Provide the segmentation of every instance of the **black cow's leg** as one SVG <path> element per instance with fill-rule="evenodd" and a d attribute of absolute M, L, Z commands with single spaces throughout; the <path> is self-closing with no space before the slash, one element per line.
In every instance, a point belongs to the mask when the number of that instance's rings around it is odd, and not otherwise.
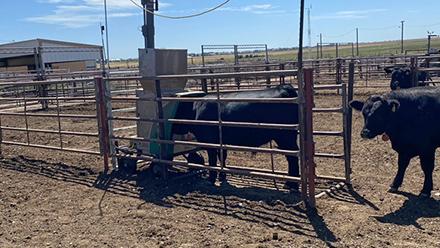
<path fill-rule="evenodd" d="M 404 154 L 399 153 L 398 156 L 398 171 L 389 190 L 389 192 L 393 193 L 397 192 L 399 187 L 401 186 L 404 178 L 405 172 L 410 162 L 411 158 L 411 156 Z"/>
<path fill-rule="evenodd" d="M 294 151 L 298 151 L 299 149 L 297 142 L 296 135 L 292 134 L 285 134 L 283 135 L 277 139 L 275 141 L 280 149 L 282 149 Z M 288 162 L 288 175 L 290 176 L 299 177 L 299 168 L 298 157 L 294 156 L 286 156 L 286 158 Z M 298 183 L 294 182 L 286 182 L 285 187 L 286 188 L 293 190 L 297 190 L 300 188 L 299 187 Z"/>
<path fill-rule="evenodd" d="M 224 169 L 226 167 L 227 151 L 227 150 L 223 150 L 223 161 L 221 161 Z M 226 173 L 222 172 L 220 172 L 219 175 L 219 180 L 223 182 L 226 181 Z M 219 160 L 221 160 L 220 156 L 220 152 L 218 154 L 219 156 Z"/>
<path fill-rule="evenodd" d="M 207 149 L 209 160 L 209 166 L 213 167 L 217 166 L 217 153 L 218 153 L 216 149 Z M 215 183 L 217 176 L 217 172 L 215 171 L 210 171 L 209 174 L 209 181 L 213 183 Z"/>
<path fill-rule="evenodd" d="M 420 196 L 426 197 L 430 197 L 432 189 L 433 189 L 433 174 L 435 159 L 435 151 L 431 151 L 431 152 L 421 155 L 420 156 L 421 166 L 423 171 L 425 175 L 424 184 L 423 188 L 420 194 Z"/>

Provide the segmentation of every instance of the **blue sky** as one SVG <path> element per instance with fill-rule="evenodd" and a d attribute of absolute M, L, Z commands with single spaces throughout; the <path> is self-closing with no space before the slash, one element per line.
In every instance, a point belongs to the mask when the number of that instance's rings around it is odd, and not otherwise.
<path fill-rule="evenodd" d="M 156 47 L 169 48 L 187 48 L 191 52 L 200 52 L 200 44 L 228 44 L 267 43 L 270 48 L 298 46 L 298 16 L 299 0 L 231 0 L 228 4 L 218 11 L 200 17 L 184 20 L 173 20 L 156 18 Z M 367 0 L 306 0 L 307 6 L 311 6 L 312 43 L 316 44 L 319 33 L 323 33 L 324 42 L 350 42 L 354 40 L 355 34 L 354 29 L 359 26 L 361 42 L 388 40 L 400 39 L 400 21 L 405 19 L 405 38 L 414 38 L 425 37 L 430 30 L 440 34 L 440 20 L 438 16 L 440 1 L 436 0 Z M 99 22 L 103 22 L 103 0 L 17 0 L 11 1 L 3 0 L 0 8 L 1 32 L 0 43 L 16 40 L 39 38 L 55 39 L 95 44 L 100 44 Z M 109 7 L 109 29 L 111 58 L 120 58 L 137 57 L 137 48 L 143 47 L 143 39 L 139 30 L 142 23 L 142 11 L 127 0 L 107 0 Z M 191 14 L 205 10 L 220 3 L 225 0 L 160 0 L 160 13 L 175 16 Z M 307 35 L 305 41 L 307 45 Z"/>

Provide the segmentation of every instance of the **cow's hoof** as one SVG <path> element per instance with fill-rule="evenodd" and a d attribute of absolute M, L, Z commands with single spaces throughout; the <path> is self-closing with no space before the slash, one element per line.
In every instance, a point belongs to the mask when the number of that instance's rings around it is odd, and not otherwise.
<path fill-rule="evenodd" d="M 292 192 L 297 192 L 299 191 L 299 187 L 298 183 L 292 182 L 286 182 L 283 188 Z"/>
<path fill-rule="evenodd" d="M 398 188 L 392 187 L 390 187 L 388 191 L 390 193 L 398 193 Z"/>
<path fill-rule="evenodd" d="M 429 193 L 425 193 L 421 192 L 419 195 L 420 198 L 430 198 L 431 196 L 431 194 Z"/>
<path fill-rule="evenodd" d="M 210 171 L 209 173 L 208 180 L 210 183 L 215 184 L 217 177 L 217 172 Z"/>

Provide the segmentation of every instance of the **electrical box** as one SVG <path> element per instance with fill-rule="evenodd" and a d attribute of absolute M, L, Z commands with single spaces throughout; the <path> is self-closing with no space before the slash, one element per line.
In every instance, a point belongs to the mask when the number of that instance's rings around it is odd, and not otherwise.
<path fill-rule="evenodd" d="M 139 66 L 141 78 L 152 77 L 162 75 L 172 75 L 187 74 L 187 50 L 169 49 L 139 49 Z M 161 80 L 160 84 L 162 96 L 173 96 L 184 91 L 187 81 L 186 79 L 173 79 L 169 80 Z M 152 101 L 138 101 L 136 105 L 137 116 L 143 119 L 157 119 L 157 103 Z M 158 123 L 144 122 L 137 122 L 137 137 L 157 138 L 159 131 Z M 141 84 L 144 90 L 138 90 L 136 93 L 137 96 L 143 98 L 151 98 L 156 96 L 155 80 L 141 79 Z M 158 155 L 159 151 L 158 144 L 146 142 L 135 142 L 134 146 L 144 154 L 149 155 Z M 163 106 L 165 118 L 173 118 L 178 106 L 178 102 L 163 102 Z M 179 137 L 171 137 L 171 125 L 166 122 L 165 129 L 165 139 L 179 139 Z M 171 153 L 177 150 L 183 150 L 188 149 L 183 147 L 175 147 L 172 149 L 166 149 Z"/>

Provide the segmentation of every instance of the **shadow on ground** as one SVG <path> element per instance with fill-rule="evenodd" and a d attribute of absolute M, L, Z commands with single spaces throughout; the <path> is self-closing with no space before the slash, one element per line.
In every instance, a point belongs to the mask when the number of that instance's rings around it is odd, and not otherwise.
<path fill-rule="evenodd" d="M 193 176 L 178 174 L 170 174 L 171 179 L 164 184 L 164 180 L 156 178 L 147 170 L 133 176 L 125 176 L 118 173 L 112 173 L 108 175 L 100 174 L 92 170 L 61 163 L 49 163 L 45 161 L 28 159 L 22 156 L 0 160 L 0 168 L 42 176 L 55 180 L 101 189 L 103 193 L 101 200 L 98 204 L 99 208 L 108 193 L 140 199 L 145 201 L 137 207 L 141 208 L 148 204 L 153 204 L 167 208 L 180 207 L 227 216 L 249 222 L 264 224 L 269 227 L 283 230 L 294 234 L 321 239 L 329 246 L 339 240 L 328 227 L 323 218 L 315 211 L 306 209 L 301 203 L 299 194 L 293 194 L 279 189 L 282 184 L 268 180 L 258 180 L 240 177 L 228 177 L 228 183 L 217 186 L 210 184 L 200 176 Z M 374 208 L 376 207 L 359 195 L 353 189 L 348 189 L 335 198 L 352 203 L 366 205 Z M 385 220 L 393 221 L 393 217 L 384 216 Z"/>
<path fill-rule="evenodd" d="M 420 197 L 411 193 L 403 192 L 399 192 L 397 193 L 404 196 L 407 198 L 403 204 L 399 209 L 395 211 L 379 217 L 375 217 L 379 222 L 386 223 L 390 223 L 403 226 L 408 226 L 412 225 L 419 229 L 424 229 L 417 221 L 421 218 L 440 218 L 440 201 L 432 198 Z"/>

